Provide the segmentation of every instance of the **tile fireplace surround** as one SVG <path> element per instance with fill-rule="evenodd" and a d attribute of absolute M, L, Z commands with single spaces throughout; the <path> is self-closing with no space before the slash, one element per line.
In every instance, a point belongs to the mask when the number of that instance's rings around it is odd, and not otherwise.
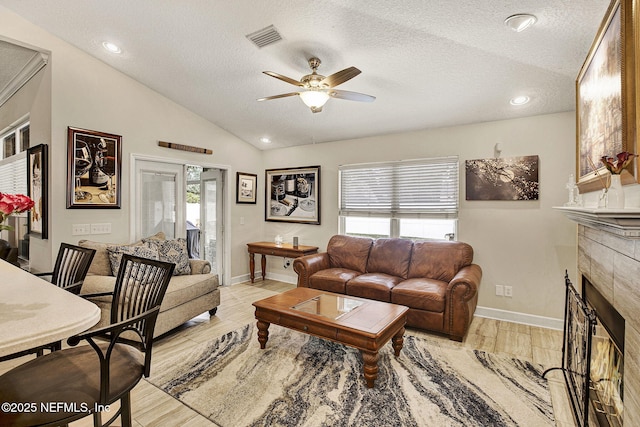
<path fill-rule="evenodd" d="M 626 327 L 625 331 L 624 382 L 624 426 L 640 426 L 640 232 L 640 210 L 629 210 L 614 212 L 610 210 L 600 210 L 573 208 L 557 208 L 566 214 L 568 218 L 578 223 L 578 271 L 588 279 L 625 319 Z M 575 282 L 581 283 L 581 278 Z"/>

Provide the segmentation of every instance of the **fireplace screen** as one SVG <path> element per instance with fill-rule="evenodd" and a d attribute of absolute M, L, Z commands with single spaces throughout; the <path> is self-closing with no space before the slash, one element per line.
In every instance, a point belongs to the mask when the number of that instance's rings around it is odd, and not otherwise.
<path fill-rule="evenodd" d="M 566 296 L 565 303 L 565 313 L 562 368 L 549 368 L 543 375 L 554 369 L 562 369 L 575 418 L 579 426 L 587 426 L 589 410 L 590 360 L 591 346 L 593 333 L 596 323 L 594 311 L 590 310 L 575 289 L 568 277 L 568 273 L 565 273 Z"/>
<path fill-rule="evenodd" d="M 593 412 L 591 419 L 599 423 L 589 423 L 593 425 L 616 426 L 622 426 L 623 404 L 622 400 L 623 384 L 623 355 L 614 342 L 604 327 L 599 325 L 593 338 L 592 344 L 590 378 L 591 378 L 590 396 Z"/>

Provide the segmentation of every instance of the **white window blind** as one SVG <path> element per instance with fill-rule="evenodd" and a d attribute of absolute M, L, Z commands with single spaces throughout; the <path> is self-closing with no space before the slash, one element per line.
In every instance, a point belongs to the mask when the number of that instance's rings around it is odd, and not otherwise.
<path fill-rule="evenodd" d="M 0 160 L 0 192 L 12 194 L 27 194 L 27 177 L 26 154 L 28 152 L 24 151 L 6 159 Z"/>
<path fill-rule="evenodd" d="M 339 199 L 340 216 L 376 216 L 396 218 L 457 218 L 458 210 L 459 178 L 459 165 L 457 156 L 385 163 L 346 165 L 339 167 L 340 194 Z"/>

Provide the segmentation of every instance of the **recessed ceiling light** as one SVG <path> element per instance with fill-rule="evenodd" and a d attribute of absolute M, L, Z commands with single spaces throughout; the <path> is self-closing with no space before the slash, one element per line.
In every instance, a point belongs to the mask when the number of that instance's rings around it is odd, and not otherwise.
<path fill-rule="evenodd" d="M 529 97 L 525 95 L 521 95 L 513 98 L 510 100 L 510 104 L 516 106 L 520 106 L 526 104 L 530 101 L 530 98 Z"/>
<path fill-rule="evenodd" d="M 266 144 L 271 143 L 271 139 L 267 137 L 261 137 L 260 139 L 260 143 L 261 142 Z"/>
<path fill-rule="evenodd" d="M 115 44 L 111 42 L 106 41 L 102 43 L 103 47 L 108 51 L 112 53 L 121 53 L 121 51 L 120 47 Z"/>
<path fill-rule="evenodd" d="M 517 14 L 509 17 L 505 19 L 505 23 L 508 27 L 517 32 L 521 32 L 533 25 L 537 20 L 536 16 L 529 14 Z"/>

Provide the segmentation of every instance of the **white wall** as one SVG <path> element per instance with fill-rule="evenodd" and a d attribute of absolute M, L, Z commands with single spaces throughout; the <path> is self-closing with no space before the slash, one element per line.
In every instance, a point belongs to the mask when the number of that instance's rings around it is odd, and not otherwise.
<path fill-rule="evenodd" d="M 575 117 L 573 111 L 557 114 L 367 138 L 268 151 L 264 153 L 264 168 L 277 168 L 322 165 L 321 226 L 266 222 L 264 238 L 271 241 L 278 233 L 290 242 L 293 236 L 300 236 L 300 244 L 316 245 L 325 250 L 329 238 L 338 231 L 337 208 L 338 165 L 344 164 L 455 155 L 459 156 L 461 168 L 461 193 L 458 240 L 470 243 L 475 251 L 474 261 L 484 269 L 479 298 L 479 306 L 558 319 L 563 317 L 564 289 L 564 269 L 574 270 L 576 263 L 576 226 L 551 208 L 563 204 L 569 197 L 564 185 L 575 168 Z M 465 200 L 464 160 L 493 157 L 496 142 L 502 143 L 502 157 L 538 155 L 540 160 L 540 199 L 536 201 L 507 201 L 493 202 Z M 269 259 L 267 270 L 274 276 L 294 281 L 295 275 L 291 268 L 283 269 L 281 259 Z M 513 286 L 513 298 L 495 297 L 496 284 Z"/>
<path fill-rule="evenodd" d="M 256 173 L 262 166 L 262 153 L 257 149 L 123 74 L 50 34 L 0 6 L 0 35 L 51 51 L 50 62 L 47 68 L 51 74 L 50 141 L 36 141 L 50 143 L 50 237 L 48 242 L 42 242 L 48 251 L 31 258 L 32 266 L 37 270 L 49 269 L 61 242 L 76 242 L 81 238 L 113 242 L 129 242 L 129 222 L 131 201 L 129 191 L 129 161 L 132 153 L 169 157 L 196 164 L 203 163 L 230 166 L 229 191 L 235 191 L 235 174 L 237 170 Z M 66 209 L 67 137 L 67 126 L 78 127 L 122 135 L 122 209 Z M 231 276 L 245 274 L 248 269 L 245 243 L 261 239 L 262 211 L 254 206 L 247 207 L 233 203 L 230 207 L 232 218 L 243 215 L 247 226 L 240 226 L 233 221 L 230 228 L 231 254 Z M 74 236 L 70 233 L 73 223 L 111 222 L 113 232 L 108 235 Z M 213 150 L 213 156 L 161 148 L 156 145 L 159 140 L 208 148 Z"/>

